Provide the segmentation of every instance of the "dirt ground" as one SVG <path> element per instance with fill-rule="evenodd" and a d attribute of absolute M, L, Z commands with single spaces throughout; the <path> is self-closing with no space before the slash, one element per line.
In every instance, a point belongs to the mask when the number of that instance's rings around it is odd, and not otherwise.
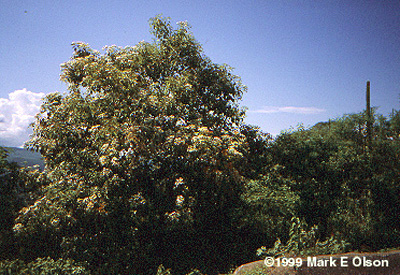
<path fill-rule="evenodd" d="M 321 255 L 313 257 L 306 257 L 301 259 L 300 267 L 277 266 L 278 262 L 275 260 L 273 267 L 267 267 L 263 261 L 257 261 L 242 265 L 237 268 L 233 274 L 236 275 L 323 275 L 327 274 L 332 275 L 346 274 L 369 275 L 379 274 L 390 275 L 400 275 L 400 250 L 395 250 L 395 251 L 368 253 L 351 253 L 328 255 Z"/>

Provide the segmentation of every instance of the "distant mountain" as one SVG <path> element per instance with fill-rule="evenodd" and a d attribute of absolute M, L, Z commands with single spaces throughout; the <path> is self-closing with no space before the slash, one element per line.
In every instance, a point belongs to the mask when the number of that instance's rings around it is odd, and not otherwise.
<path fill-rule="evenodd" d="M 24 167 L 36 165 L 40 165 L 40 170 L 43 171 L 44 169 L 44 162 L 40 153 L 38 152 L 33 152 L 23 148 L 11 147 L 4 148 L 8 151 L 8 155 L 7 160 L 10 162 L 15 162 Z"/>

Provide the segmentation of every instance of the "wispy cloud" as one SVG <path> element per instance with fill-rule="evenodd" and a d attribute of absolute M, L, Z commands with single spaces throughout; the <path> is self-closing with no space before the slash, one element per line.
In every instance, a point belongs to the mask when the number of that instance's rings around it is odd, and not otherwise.
<path fill-rule="evenodd" d="M 253 111 L 248 110 L 250 111 L 248 112 L 259 113 L 263 113 L 267 114 L 274 113 L 285 113 L 304 114 L 319 114 L 324 112 L 327 110 L 323 109 L 314 107 L 304 107 L 286 106 L 282 107 L 276 106 L 266 106 L 261 109 Z"/>
<path fill-rule="evenodd" d="M 39 112 L 42 99 L 45 95 L 44 93 L 37 93 L 29 91 L 25 89 L 15 91 L 10 93 L 7 98 L 0 98 L 0 146 L 14 146 L 18 147 L 23 145 L 23 143 L 29 139 L 29 135 L 33 131 L 27 126 L 34 121 L 34 116 Z"/>

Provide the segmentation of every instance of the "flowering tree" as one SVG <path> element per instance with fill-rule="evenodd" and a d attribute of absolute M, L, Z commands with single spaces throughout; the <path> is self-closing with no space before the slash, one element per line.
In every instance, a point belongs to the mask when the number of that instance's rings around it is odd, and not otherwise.
<path fill-rule="evenodd" d="M 79 261 L 88 261 L 95 272 L 143 272 L 165 258 L 174 258 L 174 249 L 162 241 L 174 235 L 177 243 L 184 240 L 183 234 L 206 232 L 202 238 L 213 236 L 218 228 L 230 228 L 229 213 L 237 205 L 242 188 L 243 178 L 239 163 L 243 166 L 247 149 L 245 136 L 238 130 L 245 113 L 236 105 L 245 90 L 238 77 L 234 76 L 228 66 L 213 64 L 203 53 L 201 47 L 191 34 L 186 23 L 179 22 L 179 28 L 173 29 L 168 21 L 159 16 L 150 20 L 154 36 L 153 43 L 141 42 L 133 47 L 107 47 L 103 54 L 80 42 L 73 44 L 74 53 L 70 61 L 63 64 L 61 79 L 68 84 L 69 92 L 65 95 L 54 93 L 47 96 L 34 124 L 34 135 L 28 144 L 30 148 L 41 152 L 45 159 L 47 183 L 40 199 L 20 212 L 15 230 L 25 240 L 31 238 L 24 246 L 26 259 L 35 251 L 36 255 L 72 258 Z M 180 254 L 195 248 L 182 244 Z M 36 240 L 46 240 L 46 246 Z M 170 232 L 187 232 L 180 235 Z"/>

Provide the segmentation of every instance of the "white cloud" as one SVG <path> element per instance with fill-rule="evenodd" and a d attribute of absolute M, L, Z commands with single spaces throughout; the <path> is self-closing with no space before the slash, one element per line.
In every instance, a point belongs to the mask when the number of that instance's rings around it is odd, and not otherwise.
<path fill-rule="evenodd" d="M 37 93 L 29 91 L 25 89 L 15 91 L 9 94 L 8 98 L 0 98 L 0 146 L 14 146 L 19 147 L 23 145 L 23 143 L 29 139 L 29 135 L 33 131 L 28 127 L 34 120 L 34 116 L 39 112 L 42 99 L 45 95 L 44 93 Z"/>
<path fill-rule="evenodd" d="M 249 112 L 259 113 L 263 113 L 267 114 L 272 113 L 285 113 L 304 114 L 319 114 L 324 112 L 327 110 L 314 107 L 302 107 L 286 106 L 282 107 L 274 106 L 266 106 L 259 110 L 253 111 L 248 110 L 250 111 Z"/>

